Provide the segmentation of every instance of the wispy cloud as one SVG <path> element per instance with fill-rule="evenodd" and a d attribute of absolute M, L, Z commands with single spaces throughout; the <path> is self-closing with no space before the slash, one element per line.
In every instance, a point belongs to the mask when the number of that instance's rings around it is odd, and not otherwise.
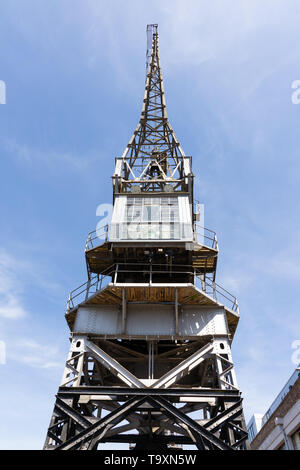
<path fill-rule="evenodd" d="M 18 279 L 17 273 L 14 268 L 16 267 L 16 260 L 12 256 L 2 251 L 0 253 L 0 317 L 13 320 L 25 317 L 27 313 L 23 305 L 22 296 L 22 288 Z"/>
<path fill-rule="evenodd" d="M 30 367 L 43 369 L 62 368 L 63 363 L 60 351 L 58 347 L 45 344 L 41 344 L 34 340 L 25 338 L 15 341 L 10 341 L 7 348 L 7 361 L 11 360 L 16 361 Z"/>
<path fill-rule="evenodd" d="M 80 172 L 86 169 L 95 161 L 97 161 L 98 156 L 88 158 L 80 156 L 67 152 L 61 152 L 55 149 L 40 149 L 32 147 L 25 143 L 20 143 L 14 140 L 5 139 L 1 141 L 2 148 L 10 155 L 20 163 L 33 166 L 38 164 L 48 168 L 57 169 L 57 165 L 63 168 L 66 168 Z"/>
<path fill-rule="evenodd" d="M 31 314 L 26 307 L 25 302 L 26 293 L 33 291 L 28 287 L 34 285 L 34 295 L 44 293 L 49 298 L 57 295 L 59 286 L 54 283 L 48 282 L 45 273 L 43 277 L 32 261 L 19 258 L 1 249 L 0 254 L 0 308 L 1 330 L 1 340 L 5 342 L 6 348 L 6 366 L 11 361 L 33 368 L 44 369 L 50 369 L 61 368 L 64 360 L 64 354 L 61 350 L 59 341 L 49 345 L 49 340 L 44 342 L 39 341 L 41 333 L 43 336 L 42 323 L 36 324 L 32 322 L 33 319 Z M 17 331 L 11 322 L 18 320 L 18 328 Z"/>
<path fill-rule="evenodd" d="M 54 301 L 66 294 L 63 285 L 55 277 L 55 273 L 51 277 L 52 266 L 50 270 L 45 261 L 41 263 L 34 257 L 22 258 L 7 251 L 2 249 L 0 252 L 0 316 L 4 319 L 21 319 L 30 315 L 26 306 L 25 297 L 27 298 L 29 290 L 33 288 L 36 295 L 43 295 L 47 300 Z M 49 265 L 51 264 L 49 259 Z"/>

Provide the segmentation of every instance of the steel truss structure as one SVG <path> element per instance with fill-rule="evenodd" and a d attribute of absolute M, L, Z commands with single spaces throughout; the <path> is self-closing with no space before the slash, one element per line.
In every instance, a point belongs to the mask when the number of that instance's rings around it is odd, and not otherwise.
<path fill-rule="evenodd" d="M 231 352 L 231 345 L 239 319 L 237 299 L 215 282 L 218 248 L 216 234 L 203 227 L 197 228 L 197 214 L 194 209 L 192 162 L 191 157 L 186 157 L 168 121 L 158 49 L 158 36 L 157 25 L 147 25 L 148 40 L 146 89 L 140 121 L 121 158 L 117 158 L 113 177 L 114 211 L 112 224 L 89 235 L 85 251 L 88 281 L 70 293 L 66 316 L 71 332 L 71 344 L 44 446 L 45 450 L 101 450 L 105 443 L 128 443 L 131 449 L 165 450 L 190 445 L 200 450 L 236 450 L 249 448 L 242 406 L 242 398 L 237 383 Z"/>
<path fill-rule="evenodd" d="M 140 120 L 121 158 L 117 160 L 116 170 L 114 175 L 115 193 L 130 191 L 134 188 L 137 191 L 141 190 L 146 191 L 192 191 L 191 182 L 186 177 L 190 172 L 191 167 L 190 162 L 192 158 L 186 156 L 168 120 L 163 80 L 159 57 L 157 25 L 148 25 L 147 33 L 151 40 L 148 44 L 147 55 L 150 60 L 147 71 L 145 92 Z"/>

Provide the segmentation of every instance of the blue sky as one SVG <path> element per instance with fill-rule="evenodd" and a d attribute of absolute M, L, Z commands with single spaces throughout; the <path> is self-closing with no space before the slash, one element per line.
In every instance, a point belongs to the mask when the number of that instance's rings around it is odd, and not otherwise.
<path fill-rule="evenodd" d="M 298 42 L 300 38 L 300 3 L 292 0 L 223 0 L 108 1 L 96 0 L 12 0 L 1 4 L 0 27 L 0 80 L 6 81 L 6 105 L 0 105 L 1 218 L 0 245 L 0 341 L 6 342 L 7 362 L 1 366 L 0 449 L 38 449 L 42 447 L 68 350 L 68 330 L 64 317 L 68 292 L 86 280 L 84 248 L 87 233 L 95 229 L 99 219 L 96 215 L 97 205 L 112 201 L 111 179 L 115 157 L 121 155 L 138 121 L 144 92 L 146 23 L 159 23 L 160 49 L 169 119 L 187 155 L 192 155 L 197 197 L 205 206 L 205 225 L 217 232 L 220 250 L 217 281 L 238 296 L 241 318 L 233 346 L 233 355 L 247 419 L 254 412 L 265 412 L 294 369 L 291 343 L 300 338 L 298 297 L 300 277 L 299 222 L 299 182 L 300 178 L 299 137 L 300 106 L 291 103 L 292 82 L 300 78 Z"/>

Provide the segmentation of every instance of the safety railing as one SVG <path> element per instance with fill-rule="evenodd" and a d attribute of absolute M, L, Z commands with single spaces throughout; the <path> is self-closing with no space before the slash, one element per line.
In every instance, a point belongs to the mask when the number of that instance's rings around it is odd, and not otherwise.
<path fill-rule="evenodd" d="M 87 251 L 96 247 L 100 245 L 103 241 L 107 243 L 109 236 L 109 224 L 108 224 L 101 226 L 94 231 L 90 232 L 88 235 L 87 241 L 86 242 L 85 251 Z"/>
<path fill-rule="evenodd" d="M 164 265 L 150 263 L 146 265 L 132 264 L 117 264 L 113 265 L 100 275 L 96 275 L 92 277 L 85 283 L 70 292 L 67 307 L 68 312 L 100 291 L 111 282 L 113 285 L 140 284 L 145 284 L 152 286 L 166 284 L 193 284 L 203 292 L 214 300 L 224 305 L 232 311 L 238 312 L 238 303 L 236 297 L 211 279 L 205 276 L 191 266 L 166 264 Z"/>
<path fill-rule="evenodd" d="M 189 237 L 189 233 L 193 234 L 189 224 L 174 223 L 173 226 L 169 223 L 164 224 L 162 223 L 133 223 L 129 224 L 125 223 L 115 224 L 108 224 L 101 226 L 94 231 L 89 232 L 85 247 L 85 251 L 90 250 L 110 240 L 111 237 L 114 241 L 120 237 L 120 240 L 149 240 L 166 241 L 181 240 L 185 241 Z M 194 241 L 201 245 L 217 250 L 218 250 L 218 243 L 216 233 L 213 231 L 194 223 Z M 144 231 L 145 235 L 144 238 L 140 233 Z"/>
<path fill-rule="evenodd" d="M 211 230 L 201 226 L 198 224 L 194 224 L 194 231 L 195 239 L 194 241 L 201 245 L 211 248 L 215 250 L 218 250 L 218 245 L 217 236 L 215 232 Z"/>
<path fill-rule="evenodd" d="M 74 308 L 79 304 L 85 301 L 93 295 L 100 291 L 110 282 L 111 278 L 110 278 L 113 266 L 110 266 L 104 273 L 100 275 L 98 274 L 94 276 L 90 277 L 88 281 L 82 284 L 75 289 L 70 292 L 67 304 L 67 313 Z"/>
<path fill-rule="evenodd" d="M 224 288 L 214 281 L 206 277 L 203 281 L 203 274 L 196 274 L 196 280 L 195 284 L 198 288 L 218 302 L 221 303 L 235 312 L 238 312 L 238 303 L 237 298 Z"/>

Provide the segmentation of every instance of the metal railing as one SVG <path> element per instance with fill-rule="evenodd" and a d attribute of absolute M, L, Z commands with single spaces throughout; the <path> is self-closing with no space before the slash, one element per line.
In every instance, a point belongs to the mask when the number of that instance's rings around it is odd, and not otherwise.
<path fill-rule="evenodd" d="M 218 243 L 216 233 L 213 231 L 194 223 L 194 241 L 201 245 L 217 250 L 218 250 Z M 85 251 L 90 250 L 100 245 L 104 242 L 108 242 L 110 238 L 110 235 L 112 224 L 106 224 L 89 233 L 88 236 L 85 247 Z M 160 240 L 165 241 L 180 240 L 181 238 L 180 236 L 172 238 L 170 235 L 170 238 L 155 238 L 157 237 L 150 238 L 146 238 L 147 241 L 152 240 Z M 135 239 L 134 237 L 128 238 L 129 239 Z M 122 224 L 114 224 L 115 225 L 122 225 Z M 189 225 L 187 224 L 180 224 L 183 225 Z M 129 225 L 125 223 L 123 225 Z M 144 225 L 148 225 L 145 222 Z"/>
<path fill-rule="evenodd" d="M 218 245 L 217 236 L 215 232 L 211 230 L 201 226 L 198 224 L 194 224 L 194 241 L 201 245 L 211 248 L 215 250 L 218 250 Z"/>
<path fill-rule="evenodd" d="M 107 242 L 109 239 L 109 224 L 106 224 L 89 233 L 88 236 L 85 247 L 85 251 L 87 251 L 100 245 L 102 241 Z"/>
<path fill-rule="evenodd" d="M 67 313 L 81 303 L 85 301 L 93 295 L 102 290 L 110 281 L 111 271 L 114 266 L 110 266 L 104 273 L 100 275 L 98 274 L 92 277 L 86 282 L 82 284 L 75 289 L 70 292 L 67 304 Z"/>
<path fill-rule="evenodd" d="M 103 274 L 92 276 L 89 280 L 72 291 L 70 293 L 67 305 L 67 312 L 68 312 L 95 294 L 99 292 L 110 283 L 114 285 L 138 284 L 146 284 L 149 286 L 153 286 L 165 284 L 192 284 L 211 298 L 233 311 L 238 313 L 238 303 L 236 297 L 211 279 L 205 276 L 191 266 L 185 265 L 162 265 L 149 263 L 148 265 L 131 264 L 116 264 L 109 267 Z"/>

